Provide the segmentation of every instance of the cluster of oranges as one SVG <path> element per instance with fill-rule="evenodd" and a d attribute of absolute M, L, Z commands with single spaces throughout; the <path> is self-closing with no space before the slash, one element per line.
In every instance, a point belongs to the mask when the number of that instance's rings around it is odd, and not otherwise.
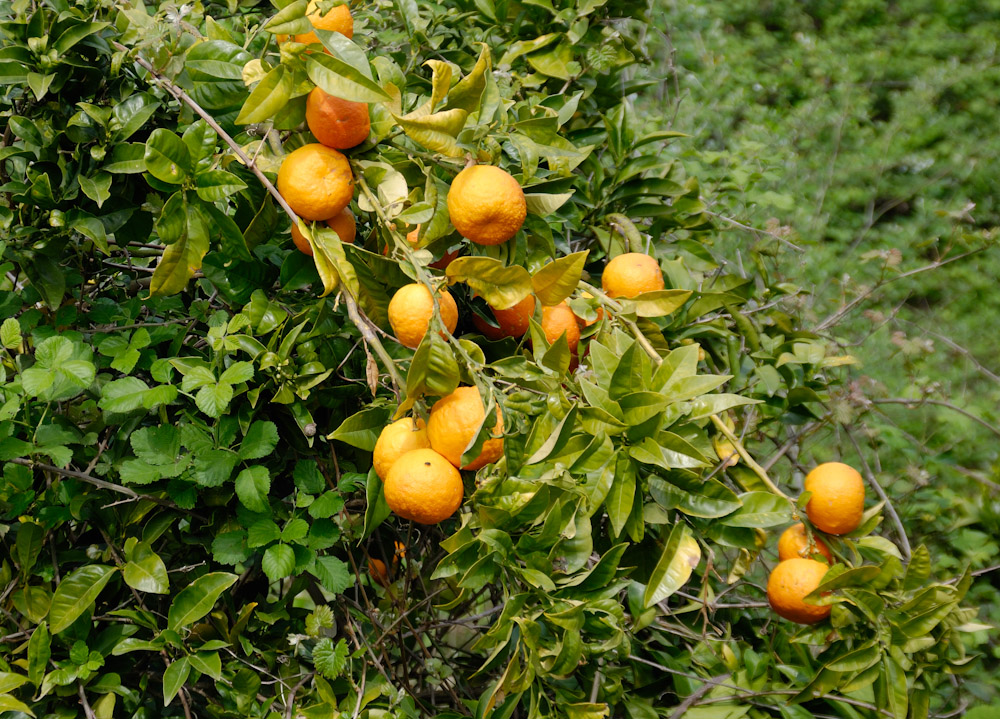
<path fill-rule="evenodd" d="M 779 562 L 769 576 L 767 590 L 769 604 L 778 615 L 791 621 L 804 624 L 814 624 L 826 618 L 831 612 L 831 606 L 807 603 L 804 598 L 819 587 L 834 558 L 827 544 L 813 534 L 801 523 L 788 528 L 781 536 L 778 544 Z M 803 490 L 811 494 L 805 511 L 813 527 L 828 535 L 843 535 L 858 529 L 863 518 L 865 490 L 862 476 L 850 466 L 837 462 L 819 464 L 806 476 Z"/>
<path fill-rule="evenodd" d="M 355 218 L 348 208 L 353 196 L 353 178 L 349 162 L 340 151 L 355 147 L 368 139 L 370 132 L 369 108 L 366 103 L 349 101 L 331 95 L 316 86 L 307 96 L 306 123 L 318 142 L 305 145 L 295 150 L 284 159 L 278 173 L 277 190 L 298 216 L 308 221 L 323 221 L 338 234 L 344 243 L 354 242 L 356 230 Z M 335 6 L 324 14 L 318 9 L 318 0 L 310 0 L 306 14 L 314 28 L 340 33 L 350 39 L 353 35 L 353 20 L 347 4 Z M 304 235 L 293 224 L 292 237 L 295 244 L 302 252 L 312 256 L 313 250 Z M 294 36 L 296 42 L 312 44 L 321 42 L 314 31 Z M 279 42 L 288 38 L 279 35 Z"/>
<path fill-rule="evenodd" d="M 399 516 L 424 524 L 435 524 L 451 516 L 461 505 L 464 489 L 459 469 L 475 470 L 498 460 L 503 452 L 503 417 L 498 407 L 496 413 L 496 423 L 477 456 L 463 465 L 461 460 L 465 450 L 474 440 L 485 416 L 485 411 L 478 388 L 465 385 L 439 400 L 433 405 L 426 425 L 422 419 L 407 417 L 390 424 L 382 430 L 374 448 L 373 463 L 376 473 L 383 481 L 384 496 L 391 510 Z"/>

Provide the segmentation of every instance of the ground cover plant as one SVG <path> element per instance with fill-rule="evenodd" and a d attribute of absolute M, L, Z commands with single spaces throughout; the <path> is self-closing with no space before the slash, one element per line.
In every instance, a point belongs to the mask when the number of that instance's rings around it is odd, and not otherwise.
<path fill-rule="evenodd" d="M 797 461 L 799 445 L 849 387 L 854 356 L 821 336 L 807 314 L 808 293 L 781 269 L 790 241 L 775 232 L 747 246 L 727 242 L 696 172 L 670 155 L 683 133 L 639 119 L 634 102 L 662 82 L 647 32 L 653 8 L 630 2 L 296 2 L 163 5 L 15 1 L 0 4 L 3 137 L 0 417 L 0 543 L 0 710 L 13 716 L 408 717 L 926 717 L 960 710 L 967 698 L 958 676 L 974 666 L 983 636 L 967 567 L 935 564 L 918 531 L 907 532 L 870 466 Z"/>

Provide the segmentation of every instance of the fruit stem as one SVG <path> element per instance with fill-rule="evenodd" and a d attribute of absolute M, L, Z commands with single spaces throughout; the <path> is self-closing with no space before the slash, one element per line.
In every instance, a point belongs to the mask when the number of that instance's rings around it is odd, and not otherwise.
<path fill-rule="evenodd" d="M 137 54 L 134 59 L 142 67 L 171 95 L 180 102 L 187 105 L 208 124 L 229 147 L 245 166 L 249 168 L 289 217 L 293 225 L 298 225 L 299 218 L 271 182 L 235 141 L 218 123 L 212 116 L 208 113 L 181 88 L 160 73 L 147 61 Z M 403 390 L 405 384 L 393 360 L 371 328 L 373 324 L 363 313 L 341 277 L 340 284 L 349 316 L 361 333 L 365 342 L 372 347 L 385 366 L 397 390 Z M 117 42 L 113 42 L 116 49 L 129 53 L 129 48 Z"/>
<path fill-rule="evenodd" d="M 732 443 L 737 452 L 744 461 L 747 466 L 759 477 L 771 492 L 794 504 L 793 500 L 783 492 L 777 486 L 769 477 L 766 471 L 752 458 L 739 439 L 716 414 L 711 414 L 710 418 L 713 423 L 720 432 Z"/>
<path fill-rule="evenodd" d="M 587 292 L 598 298 L 611 309 L 615 311 L 616 318 L 627 326 L 630 330 L 642 349 L 651 357 L 657 366 L 661 364 L 663 359 L 634 321 L 628 320 L 617 314 L 623 309 L 620 303 L 607 296 L 604 292 L 585 282 L 581 282 L 580 285 L 585 288 Z"/>

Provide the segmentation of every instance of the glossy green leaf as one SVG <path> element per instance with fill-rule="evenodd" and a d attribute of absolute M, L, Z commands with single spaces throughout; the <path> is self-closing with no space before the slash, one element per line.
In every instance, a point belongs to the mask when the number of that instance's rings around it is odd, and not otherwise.
<path fill-rule="evenodd" d="M 55 590 L 49 612 L 49 623 L 52 634 L 58 634 L 65 630 L 78 618 L 92 607 L 98 596 L 117 571 L 114 567 L 96 564 L 91 564 L 82 567 L 64 577 Z"/>
<path fill-rule="evenodd" d="M 167 624 L 170 629 L 176 631 L 197 621 L 206 615 L 213 607 L 221 594 L 236 582 L 238 576 L 234 574 L 221 572 L 213 572 L 199 577 L 189 584 L 174 597 L 168 612 Z"/>

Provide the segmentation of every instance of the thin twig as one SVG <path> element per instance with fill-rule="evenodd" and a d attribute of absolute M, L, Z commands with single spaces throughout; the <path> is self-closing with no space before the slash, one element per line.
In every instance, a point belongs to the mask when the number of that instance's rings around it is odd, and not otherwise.
<path fill-rule="evenodd" d="M 86 697 L 85 691 L 82 683 L 78 683 L 78 695 L 80 699 L 80 702 L 83 707 L 87 719 L 96 719 L 96 715 L 93 710 Z"/>
<path fill-rule="evenodd" d="M 911 409 L 924 404 L 928 404 L 945 407 L 954 411 L 976 422 L 1000 438 L 1000 429 L 974 414 L 947 401 L 929 398 L 910 399 L 904 398 L 889 398 L 885 399 L 868 399 L 872 404 L 896 404 L 903 405 Z"/>
<path fill-rule="evenodd" d="M 737 452 L 751 470 L 761 479 L 771 492 L 792 503 L 792 501 L 770 478 L 767 473 L 753 458 L 747 451 L 739 439 L 725 424 L 717 415 L 714 414 L 709 416 L 715 426 L 733 445 Z"/>
<path fill-rule="evenodd" d="M 850 429 L 845 423 L 841 425 L 855 449 L 862 464 L 865 476 L 868 482 L 879 496 L 895 526 L 898 538 L 901 544 L 905 560 L 909 563 L 912 553 L 910 543 L 899 515 L 887 494 L 878 481 L 868 464 L 859 445 Z"/>

